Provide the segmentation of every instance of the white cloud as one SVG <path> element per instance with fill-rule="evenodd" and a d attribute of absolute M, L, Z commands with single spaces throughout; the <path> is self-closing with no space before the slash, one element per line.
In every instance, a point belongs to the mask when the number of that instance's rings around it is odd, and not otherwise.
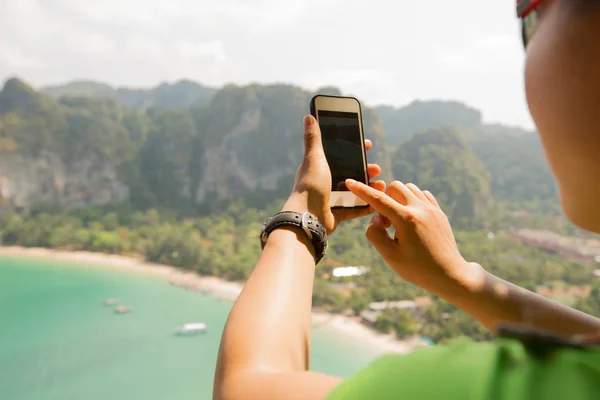
<path fill-rule="evenodd" d="M 198 60 L 199 59 L 208 61 L 216 64 L 225 62 L 226 58 L 224 47 L 222 42 L 217 40 L 213 40 L 205 42 L 196 43 L 189 40 L 185 40 L 176 44 L 175 51 L 182 59 L 190 61 Z"/>
<path fill-rule="evenodd" d="M 300 80 L 300 84 L 305 87 L 315 90 L 320 87 L 329 86 L 336 86 L 344 89 L 345 92 L 364 100 L 368 105 L 387 104 L 404 104 L 409 102 L 414 99 L 407 91 L 398 84 L 398 77 L 394 76 L 386 71 L 374 69 L 370 70 L 363 70 L 339 69 L 314 74 L 310 73 Z"/>
<path fill-rule="evenodd" d="M 91 33 L 89 34 L 69 35 L 63 38 L 65 50 L 90 57 L 107 57 L 114 53 L 116 49 L 116 43 L 107 36 L 101 33 Z"/>
<path fill-rule="evenodd" d="M 466 46 L 450 51 L 442 51 L 438 56 L 438 60 L 443 67 L 464 69 L 467 70 L 482 70 L 494 67 L 501 71 L 503 65 L 516 66 L 514 61 L 520 57 L 523 57 L 523 52 L 518 41 L 513 35 L 505 34 L 490 34 L 478 38 Z"/>
<path fill-rule="evenodd" d="M 464 101 L 482 109 L 486 118 L 515 124 L 532 125 L 524 101 L 522 77 L 523 55 L 512 3 L 493 2 L 483 7 L 473 7 L 472 0 L 434 0 L 426 2 L 393 2 L 389 0 L 210 0 L 17 0 L 0 0 L 0 80 L 16 74 L 37 85 L 61 82 L 77 78 L 88 78 L 118 85 L 149 86 L 167 80 L 187 78 L 210 84 L 261 82 L 289 82 L 303 85 L 311 89 L 325 85 L 339 85 L 344 92 L 357 95 L 367 104 L 387 103 L 401 105 L 415 99 L 444 98 Z"/>

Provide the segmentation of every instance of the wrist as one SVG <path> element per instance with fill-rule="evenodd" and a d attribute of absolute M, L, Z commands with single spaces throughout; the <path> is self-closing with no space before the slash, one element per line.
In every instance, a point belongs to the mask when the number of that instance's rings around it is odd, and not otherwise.
<path fill-rule="evenodd" d="M 480 265 L 462 260 L 460 267 L 454 269 L 457 273 L 449 274 L 437 286 L 435 293 L 449 302 L 454 304 L 460 307 L 457 303 L 469 302 L 473 295 L 485 291 L 488 272 Z"/>
<path fill-rule="evenodd" d="M 334 216 L 329 205 L 329 198 L 318 191 L 313 191 L 303 190 L 296 187 L 287 200 L 282 211 L 292 211 L 300 213 L 308 212 L 312 217 L 317 219 L 322 224 L 325 229 L 327 234 L 331 234 L 335 229 L 336 225 Z"/>
<path fill-rule="evenodd" d="M 457 268 L 453 268 L 454 273 L 449 274 L 449 279 L 453 284 L 471 292 L 478 291 L 484 288 L 487 272 L 480 264 L 471 262 L 461 259 L 460 266 Z"/>
<path fill-rule="evenodd" d="M 301 228 L 290 226 L 283 226 L 273 231 L 270 235 L 265 248 L 270 247 L 285 249 L 286 252 L 292 249 L 297 248 L 304 252 L 305 250 L 310 256 L 313 261 L 315 257 L 315 252 L 314 247 L 311 242 Z"/>
<path fill-rule="evenodd" d="M 304 209 L 301 202 L 289 201 L 283 211 L 274 215 L 266 220 L 260 233 L 261 245 L 265 250 L 267 242 L 278 242 L 278 247 L 282 245 L 285 249 L 285 244 L 280 243 L 279 239 L 275 239 L 269 240 L 274 234 L 278 237 L 282 237 L 284 241 L 301 243 L 304 247 L 308 247 L 316 265 L 323 258 L 327 250 L 327 237 L 326 230 L 322 223 Z M 284 234 L 275 233 L 279 230 L 284 230 Z"/>
<path fill-rule="evenodd" d="M 308 212 L 316 216 L 310 208 L 308 202 L 308 194 L 305 192 L 293 192 L 289 197 L 284 206 L 282 211 L 292 211 L 300 213 Z"/>

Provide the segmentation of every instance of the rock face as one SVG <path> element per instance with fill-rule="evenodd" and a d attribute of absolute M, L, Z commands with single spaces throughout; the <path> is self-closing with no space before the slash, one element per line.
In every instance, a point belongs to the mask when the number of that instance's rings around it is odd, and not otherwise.
<path fill-rule="evenodd" d="M 279 155 L 289 159 L 287 163 L 273 165 L 263 171 L 257 171 L 257 164 L 262 163 L 269 165 L 269 153 L 263 149 L 256 147 L 252 148 L 252 144 L 259 141 L 260 129 L 262 114 L 259 108 L 242 113 L 239 124 L 229 132 L 225 132 L 222 142 L 214 147 L 205 149 L 203 158 L 204 162 L 200 169 L 200 177 L 195 199 L 200 204 L 212 195 L 219 199 L 228 199 L 253 191 L 276 191 L 282 178 L 289 178 L 294 175 L 298 159 L 297 149 L 281 149 Z"/>
<path fill-rule="evenodd" d="M 257 202 L 268 202 L 270 197 L 282 195 L 284 191 L 289 191 L 293 175 L 299 163 L 302 152 L 302 118 L 308 103 L 308 94 L 300 89 L 287 85 L 260 86 L 253 85 L 246 87 L 228 86 L 215 96 L 214 101 L 207 108 L 200 111 L 196 117 L 198 130 L 202 139 L 202 160 L 198 168 L 198 186 L 195 200 L 199 203 L 230 199 L 242 196 L 257 197 Z"/>
<path fill-rule="evenodd" d="M 67 164 L 55 153 L 44 151 L 36 157 L 15 153 L 4 153 L 0 155 L 0 198 L 20 209 L 26 210 L 34 204 L 54 204 L 62 206 L 81 206 L 100 205 L 122 201 L 128 198 L 128 188 L 118 180 L 116 170 L 107 160 L 103 160 L 98 156 L 92 156 L 86 159 Z"/>
<path fill-rule="evenodd" d="M 119 202 L 128 198 L 128 188 L 118 177 L 118 167 L 129 159 L 136 149 L 131 138 L 134 132 L 139 133 L 131 113 L 122 113 L 114 101 L 90 101 L 84 100 L 61 103 L 35 91 L 21 80 L 10 79 L 0 93 L 0 201 L 7 202 L 17 208 L 26 210 L 35 205 L 79 206 L 100 205 Z"/>
<path fill-rule="evenodd" d="M 463 218 L 472 218 L 486 213 L 492 204 L 492 199 L 490 193 L 490 176 L 480 160 L 475 155 L 458 130 L 450 128 L 434 128 L 416 135 L 399 147 L 394 155 L 393 168 L 394 177 L 404 182 L 412 182 L 422 188 L 426 188 L 433 193 L 451 219 L 457 221 Z"/>
<path fill-rule="evenodd" d="M 217 89 L 209 87 L 187 80 L 182 80 L 172 83 L 163 83 L 155 87 L 147 89 L 137 89 L 124 87 L 114 88 L 106 84 L 92 81 L 74 81 L 64 85 L 43 87 L 40 91 L 55 98 L 69 97 L 115 98 L 124 106 L 139 109 L 145 109 L 154 107 L 163 108 L 186 108 L 192 106 L 204 106 L 208 104 L 212 96 L 216 93 Z"/>
<path fill-rule="evenodd" d="M 86 206 L 130 201 L 135 208 L 160 207 L 183 210 L 210 210 L 233 199 L 243 198 L 248 206 L 258 207 L 269 203 L 289 193 L 303 150 L 302 118 L 308 111 L 311 93 L 290 85 L 272 85 L 226 86 L 214 94 L 208 104 L 189 108 L 166 107 L 151 107 L 140 111 L 124 107 L 113 98 L 105 97 L 101 86 L 82 83 L 52 90 L 53 96 L 64 95 L 57 99 L 36 91 L 22 81 L 11 79 L 0 93 L 0 198 L 19 208 L 27 209 L 35 205 Z M 369 155 L 369 161 L 380 163 L 389 177 L 391 166 L 384 144 L 383 132 L 377 114 L 365 108 L 365 135 L 380 147 Z M 90 96 L 76 97 L 91 92 Z M 181 85 L 171 87 L 180 90 Z"/>
<path fill-rule="evenodd" d="M 229 199 L 241 196 L 248 198 L 256 198 L 258 203 L 272 201 L 274 197 L 280 197 L 288 194 L 292 187 L 294 175 L 300 163 L 303 151 L 303 136 L 302 119 L 308 112 L 308 105 L 312 95 L 296 87 L 288 85 L 272 85 L 268 86 L 252 85 L 245 87 L 228 86 L 216 95 L 212 103 L 196 117 L 198 131 L 203 140 L 203 153 L 195 201 L 200 203 L 217 199 Z M 377 115 L 370 110 L 366 110 L 364 115 L 365 135 L 377 145 L 384 143 L 383 133 Z M 389 165 L 387 153 L 383 147 L 369 154 L 369 162 L 380 162 L 384 168 Z M 385 172 L 390 175 L 391 166 Z"/>
<path fill-rule="evenodd" d="M 79 82 L 46 90 L 50 95 L 37 91 L 21 80 L 8 79 L 0 93 L 0 204 L 7 203 L 24 210 L 40 205 L 75 207 L 127 202 L 135 209 L 160 208 L 180 212 L 210 212 L 234 200 L 242 200 L 247 207 L 262 207 L 288 194 L 303 151 L 302 122 L 313 94 L 291 85 L 228 85 L 217 91 L 186 81 L 147 90 L 116 89 L 94 82 Z M 374 110 L 363 106 L 365 137 L 373 141 L 373 150 L 367 154 L 368 161 L 382 166 L 381 180 L 414 182 L 434 192 L 454 219 L 471 218 L 486 213 L 491 205 L 491 197 L 510 202 L 556 200 L 556 188 L 537 137 L 533 133 L 507 127 L 482 124 L 479 111 L 455 102 L 416 102 L 403 108 L 380 107 Z M 318 93 L 341 94 L 336 88 L 321 88 Z"/>

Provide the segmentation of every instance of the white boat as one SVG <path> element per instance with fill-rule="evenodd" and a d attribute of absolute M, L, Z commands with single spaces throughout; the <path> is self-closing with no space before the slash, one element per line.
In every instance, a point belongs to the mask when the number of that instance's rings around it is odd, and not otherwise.
<path fill-rule="evenodd" d="M 180 335 L 189 334 L 204 333 L 207 329 L 207 325 L 204 323 L 187 323 L 182 326 L 182 327 L 177 329 L 175 333 Z"/>
<path fill-rule="evenodd" d="M 115 313 L 120 314 L 124 314 L 128 313 L 132 311 L 132 307 L 120 306 L 115 308 Z"/>
<path fill-rule="evenodd" d="M 103 304 L 106 306 L 113 306 L 118 304 L 119 300 L 117 299 L 106 299 Z"/>

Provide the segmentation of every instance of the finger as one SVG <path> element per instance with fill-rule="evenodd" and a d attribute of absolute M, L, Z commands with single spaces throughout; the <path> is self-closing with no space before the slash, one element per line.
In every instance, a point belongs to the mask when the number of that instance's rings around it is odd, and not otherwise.
<path fill-rule="evenodd" d="M 380 180 L 381 181 L 376 181 L 370 182 L 369 186 L 376 189 L 376 190 L 383 191 L 385 190 L 386 186 L 385 182 Z M 341 182 L 339 182 L 336 186 L 336 191 L 347 191 L 348 189 L 345 181 Z"/>
<path fill-rule="evenodd" d="M 423 193 L 430 203 L 436 207 L 441 209 L 441 207 L 438 202 L 434 195 L 429 191 L 427 190 L 426 189 Z"/>
<path fill-rule="evenodd" d="M 372 141 L 368 139 L 365 139 L 364 143 L 365 145 L 365 150 L 367 151 L 371 150 L 372 146 L 373 146 Z"/>
<path fill-rule="evenodd" d="M 378 212 L 390 220 L 393 224 L 401 222 L 401 216 L 405 214 L 404 206 L 399 203 L 386 194 L 352 179 L 348 179 L 346 182 L 348 188 L 351 192 L 371 206 Z"/>
<path fill-rule="evenodd" d="M 388 187 L 386 191 L 386 194 L 402 205 L 414 204 L 418 199 L 410 189 L 405 185 L 401 182 L 397 181 L 393 181 Z"/>
<path fill-rule="evenodd" d="M 391 227 L 391 223 L 385 216 L 381 215 L 379 215 L 379 217 L 382 223 L 385 227 L 386 229 Z"/>
<path fill-rule="evenodd" d="M 416 197 L 422 201 L 428 202 L 427 198 L 425 196 L 422 192 L 416 185 L 412 183 L 409 183 L 405 186 L 410 189 L 410 190 Z"/>
<path fill-rule="evenodd" d="M 319 125 L 316 120 L 312 115 L 305 116 L 303 121 L 304 127 L 304 134 L 305 156 L 306 156 L 316 151 L 323 152 L 321 133 Z"/>
<path fill-rule="evenodd" d="M 383 192 L 386 188 L 386 185 L 384 181 L 380 180 L 379 181 L 375 181 L 370 183 L 370 186 L 376 190 Z"/>
<path fill-rule="evenodd" d="M 341 222 L 366 216 L 376 211 L 373 207 L 369 206 L 368 208 L 344 209 L 333 209 L 332 211 L 337 222 Z M 386 185 L 384 181 L 375 181 L 370 183 L 370 185 L 373 189 L 383 192 L 385 189 Z"/>
<path fill-rule="evenodd" d="M 368 169 L 367 167 L 368 173 L 368 175 L 369 179 L 373 179 L 380 175 L 381 171 L 381 168 L 376 164 L 368 164 Z"/>
<path fill-rule="evenodd" d="M 363 217 L 368 215 L 374 212 L 371 207 L 366 207 L 364 208 L 359 208 L 337 209 L 333 209 L 332 212 L 334 216 L 336 222 L 339 223 L 346 221 Z"/>
<path fill-rule="evenodd" d="M 396 251 L 397 246 L 394 240 L 388 235 L 386 224 L 382 217 L 376 214 L 372 219 L 366 233 L 367 238 L 381 255 L 387 260 L 391 259 Z"/>

